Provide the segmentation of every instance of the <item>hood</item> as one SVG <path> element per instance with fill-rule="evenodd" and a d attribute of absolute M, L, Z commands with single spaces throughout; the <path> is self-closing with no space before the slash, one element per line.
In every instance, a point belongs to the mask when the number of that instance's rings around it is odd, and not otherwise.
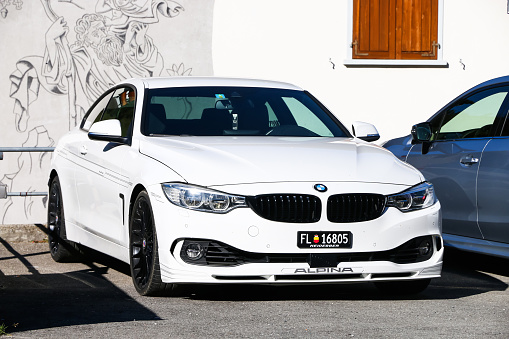
<path fill-rule="evenodd" d="M 425 179 L 416 169 L 398 160 L 388 151 L 378 146 L 366 143 L 358 139 L 346 138 L 322 138 L 221 136 L 223 137 L 147 137 L 140 141 L 140 152 L 163 163 L 183 177 L 189 183 L 204 186 L 269 182 L 362 182 L 396 184 L 411 186 L 421 182 Z"/>

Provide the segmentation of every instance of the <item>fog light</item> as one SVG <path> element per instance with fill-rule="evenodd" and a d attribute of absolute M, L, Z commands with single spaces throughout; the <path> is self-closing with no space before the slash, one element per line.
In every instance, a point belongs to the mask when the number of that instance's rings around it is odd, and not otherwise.
<path fill-rule="evenodd" d="M 191 260 L 198 260 L 203 257 L 204 253 L 203 247 L 198 243 L 191 243 L 186 246 L 185 251 L 187 257 Z"/>
<path fill-rule="evenodd" d="M 427 240 L 423 240 L 419 245 L 418 248 L 420 255 L 425 256 L 429 256 L 432 251 L 432 243 L 429 239 L 425 239 Z"/>

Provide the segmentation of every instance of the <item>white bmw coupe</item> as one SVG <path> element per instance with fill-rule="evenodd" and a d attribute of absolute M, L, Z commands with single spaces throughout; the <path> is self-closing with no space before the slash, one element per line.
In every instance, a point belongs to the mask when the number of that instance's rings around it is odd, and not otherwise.
<path fill-rule="evenodd" d="M 432 278 L 440 277 L 444 250 L 441 234 L 441 211 L 432 186 L 416 169 L 400 161 L 388 151 L 368 142 L 380 138 L 374 126 L 364 123 L 354 123 L 354 136 L 310 93 L 290 84 L 266 81 L 241 79 L 185 77 L 137 79 L 127 80 L 104 93 L 87 112 L 79 126 L 60 139 L 54 153 L 49 179 L 48 225 L 51 256 L 58 262 L 74 259 L 82 245 L 129 263 L 135 288 L 142 295 L 171 294 L 179 284 L 197 283 L 274 284 L 304 284 L 373 282 L 384 291 L 414 294 L 425 289 Z"/>

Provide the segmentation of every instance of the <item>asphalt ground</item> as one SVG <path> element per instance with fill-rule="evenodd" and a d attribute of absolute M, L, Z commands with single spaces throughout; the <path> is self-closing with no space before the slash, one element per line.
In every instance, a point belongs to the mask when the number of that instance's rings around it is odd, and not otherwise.
<path fill-rule="evenodd" d="M 93 251 L 89 252 L 85 261 L 76 263 L 55 263 L 51 258 L 44 238 L 35 240 L 7 240 L 6 232 L 0 233 L 0 322 L 9 338 L 51 338 L 55 337 L 92 338 L 258 338 L 262 337 L 291 338 L 509 338 L 509 260 L 478 255 L 446 249 L 445 265 L 442 278 L 433 280 L 426 291 L 414 297 L 393 297 L 382 294 L 371 284 L 289 286 L 285 287 L 228 285 L 214 286 L 188 286 L 180 297 L 140 297 L 132 285 L 128 265 Z"/>

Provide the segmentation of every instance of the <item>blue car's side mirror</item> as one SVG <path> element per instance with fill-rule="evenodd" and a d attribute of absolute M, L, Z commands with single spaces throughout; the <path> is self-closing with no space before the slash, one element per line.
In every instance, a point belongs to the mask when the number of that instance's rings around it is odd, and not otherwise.
<path fill-rule="evenodd" d="M 431 127 L 429 123 L 427 122 L 423 122 L 425 123 L 420 123 L 413 126 L 411 131 L 412 139 L 412 143 L 416 144 L 419 143 L 429 142 L 431 140 L 432 134 Z"/>
<path fill-rule="evenodd" d="M 412 144 L 422 144 L 422 154 L 426 154 L 429 152 L 431 145 L 432 131 L 431 126 L 429 122 L 423 122 L 425 123 L 420 123 L 413 126 L 411 132 L 412 140 Z"/>

